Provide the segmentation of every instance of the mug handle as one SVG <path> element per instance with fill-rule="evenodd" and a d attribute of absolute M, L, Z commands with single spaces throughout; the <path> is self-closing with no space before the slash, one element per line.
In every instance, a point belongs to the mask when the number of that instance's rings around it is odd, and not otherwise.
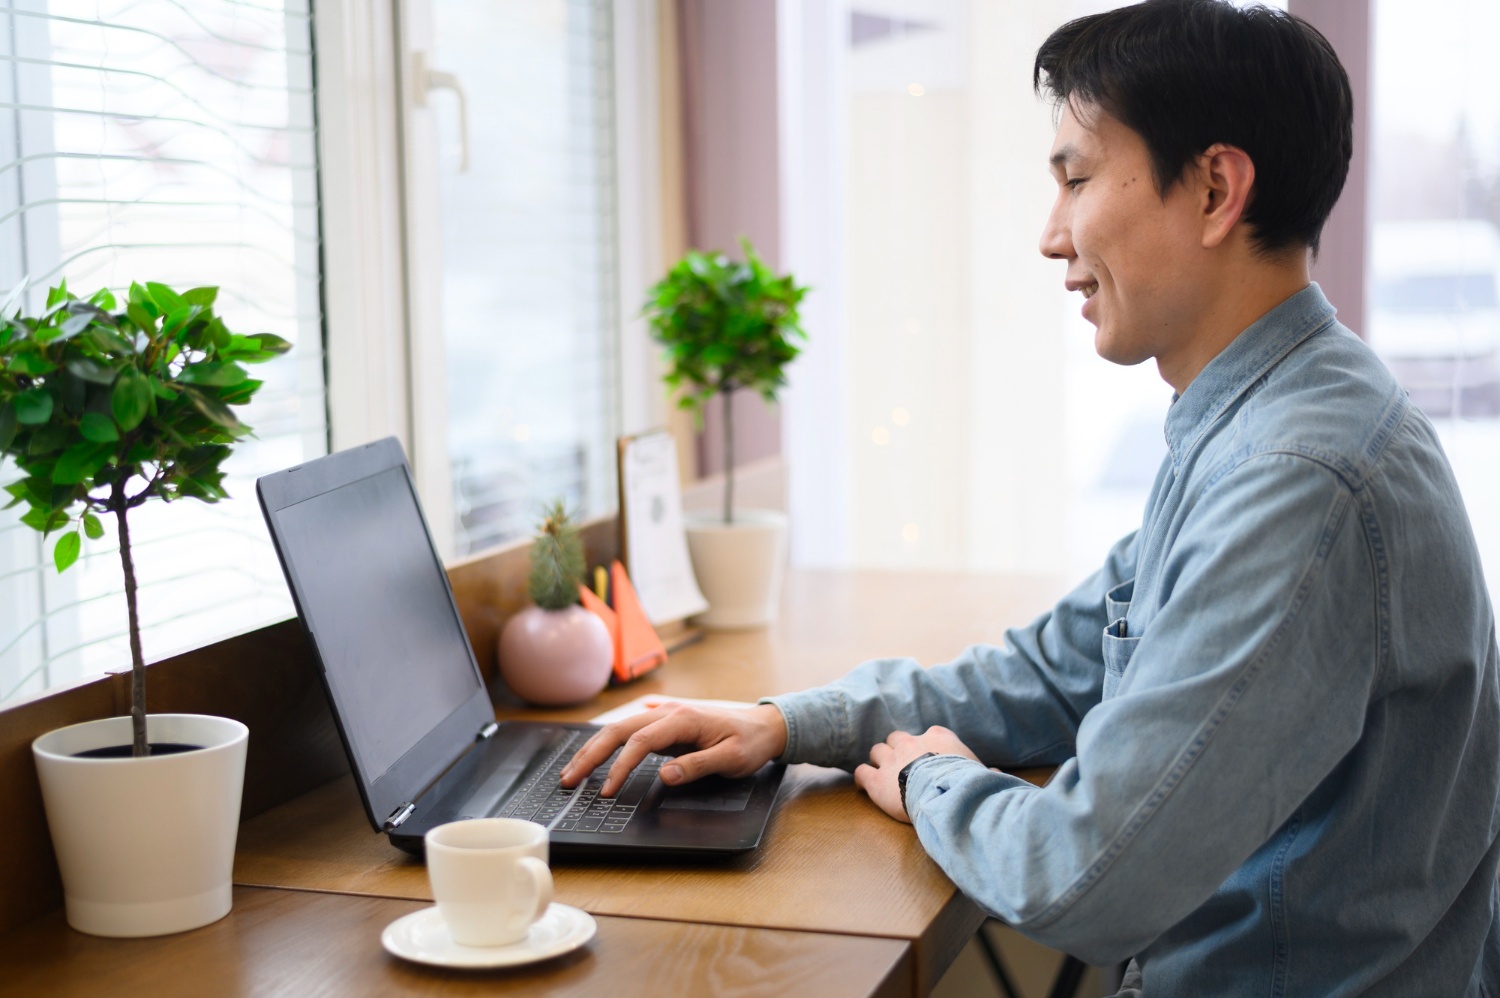
<path fill-rule="evenodd" d="M 535 910 L 531 920 L 536 921 L 542 917 L 553 899 L 553 882 L 548 864 L 533 856 L 522 856 L 518 862 L 518 866 L 532 882 L 537 898 Z"/>

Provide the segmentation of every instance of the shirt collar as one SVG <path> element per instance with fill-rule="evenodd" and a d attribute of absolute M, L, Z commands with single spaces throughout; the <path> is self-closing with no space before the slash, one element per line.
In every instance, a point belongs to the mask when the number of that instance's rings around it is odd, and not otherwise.
<path fill-rule="evenodd" d="M 1333 321 L 1335 310 L 1316 283 L 1311 283 L 1266 313 L 1243 331 L 1196 376 L 1181 395 L 1176 395 L 1166 417 L 1164 429 L 1174 468 L 1178 468 L 1199 438 L 1231 404 L 1304 340 Z"/>

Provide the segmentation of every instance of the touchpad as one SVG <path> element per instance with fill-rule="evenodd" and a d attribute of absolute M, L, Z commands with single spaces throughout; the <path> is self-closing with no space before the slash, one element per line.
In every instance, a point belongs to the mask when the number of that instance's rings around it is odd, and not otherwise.
<path fill-rule="evenodd" d="M 688 785 L 668 789 L 658 805 L 660 809 L 716 811 L 743 811 L 747 806 L 755 785 L 754 778 L 732 780 L 717 776 L 709 776 Z"/>

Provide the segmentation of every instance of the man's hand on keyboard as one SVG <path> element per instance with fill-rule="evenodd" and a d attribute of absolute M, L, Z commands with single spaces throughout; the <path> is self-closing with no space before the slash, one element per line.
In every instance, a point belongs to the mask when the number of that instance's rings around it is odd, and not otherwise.
<path fill-rule="evenodd" d="M 784 751 L 788 734 L 780 710 L 768 703 L 749 709 L 706 708 L 680 704 L 668 704 L 605 726 L 590 738 L 561 772 L 562 786 L 575 787 L 619 747 L 620 751 L 600 792 L 610 798 L 623 787 L 631 772 L 651 753 L 686 746 L 697 749 L 679 755 L 660 770 L 660 777 L 667 785 L 683 784 L 712 773 L 736 778 L 751 775 Z"/>

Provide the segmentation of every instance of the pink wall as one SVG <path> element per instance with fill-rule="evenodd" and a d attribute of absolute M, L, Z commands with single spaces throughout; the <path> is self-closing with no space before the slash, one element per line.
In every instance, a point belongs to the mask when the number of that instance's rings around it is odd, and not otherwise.
<path fill-rule="evenodd" d="M 723 251 L 738 258 L 738 237 L 747 236 L 768 265 L 779 267 L 780 237 L 776 0 L 677 0 L 680 30 L 688 241 L 694 249 Z M 780 415 L 743 390 L 734 398 L 735 466 L 780 454 Z M 721 473 L 724 467 L 720 402 L 712 402 L 699 441 L 699 470 L 702 475 Z"/>
<path fill-rule="evenodd" d="M 1288 0 L 1289 12 L 1309 22 L 1329 40 L 1348 74 L 1355 99 L 1354 145 L 1349 174 L 1342 194 L 1323 231 L 1319 256 L 1311 274 L 1337 309 L 1339 321 L 1363 337 L 1365 309 L 1365 271 L 1367 251 L 1367 227 L 1366 223 L 1371 45 L 1371 16 L 1369 0 Z"/>

